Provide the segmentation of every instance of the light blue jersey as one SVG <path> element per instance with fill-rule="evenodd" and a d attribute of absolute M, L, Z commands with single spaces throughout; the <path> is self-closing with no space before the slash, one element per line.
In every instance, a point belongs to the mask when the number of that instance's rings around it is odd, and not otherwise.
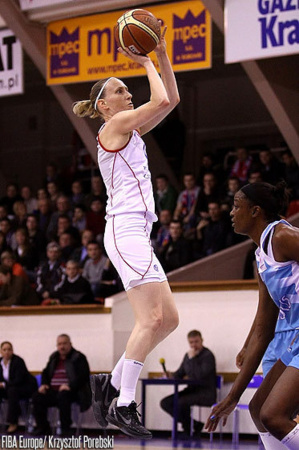
<path fill-rule="evenodd" d="M 256 251 L 256 258 L 258 270 L 262 280 L 266 286 L 271 297 L 279 308 L 279 315 L 276 326 L 274 339 L 271 341 L 263 359 L 263 371 L 265 376 L 274 364 L 280 357 L 287 366 L 290 362 L 290 355 L 286 358 L 283 356 L 289 346 L 298 332 L 299 326 L 299 265 L 297 261 L 278 262 L 274 259 L 272 247 L 272 238 L 275 226 L 279 223 L 283 223 L 289 226 L 291 226 L 287 221 L 281 220 L 269 224 L 262 234 L 260 242 L 260 246 Z"/>

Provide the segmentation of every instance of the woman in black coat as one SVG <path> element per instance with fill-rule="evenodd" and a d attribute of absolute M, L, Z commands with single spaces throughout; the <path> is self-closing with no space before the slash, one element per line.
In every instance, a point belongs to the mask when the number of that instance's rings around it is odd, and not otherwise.
<path fill-rule="evenodd" d="M 18 418 L 20 414 L 20 405 L 19 403 L 21 399 L 29 399 L 37 389 L 37 383 L 35 378 L 28 370 L 23 359 L 13 353 L 13 348 L 11 342 L 5 341 L 1 343 L 0 349 L 2 357 L 0 359 L 0 401 L 5 398 L 8 404 L 6 421 L 9 425 L 7 431 L 9 433 L 13 433 L 17 430 L 18 422 Z"/>

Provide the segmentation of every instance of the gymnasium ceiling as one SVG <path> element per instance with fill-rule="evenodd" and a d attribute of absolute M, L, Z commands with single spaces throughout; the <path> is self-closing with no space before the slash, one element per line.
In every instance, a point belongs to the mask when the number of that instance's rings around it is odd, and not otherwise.
<path fill-rule="evenodd" d="M 18 0 L 0 0 L 0 29 L 6 26 L 12 29 L 21 42 L 25 51 L 44 77 L 46 76 L 46 24 L 55 20 L 121 9 L 128 9 L 136 7 L 142 7 L 149 4 L 168 3 L 167 1 L 159 0 L 77 0 L 59 5 L 54 5 L 23 12 L 20 9 Z M 299 114 L 298 110 L 299 98 L 298 80 L 299 54 L 291 57 L 271 58 L 266 60 L 248 61 L 240 64 L 253 84 L 284 138 L 299 163 Z M 78 95 L 78 86 L 69 85 L 67 86 L 51 86 L 51 89 L 72 123 L 79 133 L 87 148 L 94 158 L 94 132 L 87 123 L 83 126 L 81 121 L 79 130 L 77 119 L 70 111 L 69 105 Z M 212 15 L 215 31 L 213 29 L 213 57 L 223 57 L 224 9 L 224 0 L 202 0 Z"/>

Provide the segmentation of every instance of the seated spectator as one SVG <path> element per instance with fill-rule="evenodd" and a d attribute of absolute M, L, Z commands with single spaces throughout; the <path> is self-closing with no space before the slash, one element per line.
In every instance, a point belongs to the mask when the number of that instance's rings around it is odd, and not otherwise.
<path fill-rule="evenodd" d="M 37 391 L 37 383 L 35 377 L 29 372 L 23 359 L 20 357 L 14 354 L 12 344 L 7 341 L 3 341 L 0 346 L 1 357 L 0 360 L 0 403 L 2 399 L 6 399 L 8 408 L 7 407 L 6 421 L 8 424 L 7 433 L 16 433 L 18 426 L 18 420 L 20 413 L 20 400 L 29 400 L 35 391 Z"/>
<path fill-rule="evenodd" d="M 83 231 L 81 238 L 81 246 L 75 249 L 72 255 L 71 254 L 71 259 L 74 260 L 79 263 L 81 269 L 82 268 L 83 268 L 86 261 L 87 261 L 88 257 L 87 247 L 88 243 L 89 243 L 94 240 L 94 236 L 92 231 L 87 229 Z"/>
<path fill-rule="evenodd" d="M 205 173 L 203 180 L 203 187 L 200 191 L 191 212 L 192 222 L 195 218 L 196 224 L 200 219 L 205 219 L 209 217 L 208 206 L 209 202 L 216 202 L 220 201 L 220 194 L 216 177 L 213 173 Z"/>
<path fill-rule="evenodd" d="M 233 240 L 233 232 L 228 214 L 222 211 L 221 208 L 220 203 L 214 202 L 210 202 L 208 205 L 208 211 L 209 217 L 201 220 L 197 226 L 197 242 L 198 246 L 196 251 L 196 259 L 202 257 L 208 256 L 226 248 L 232 244 Z"/>
<path fill-rule="evenodd" d="M 50 297 L 50 292 L 54 292 L 55 288 L 62 280 L 64 272 L 64 267 L 61 258 L 61 250 L 59 245 L 55 242 L 52 242 L 47 245 L 47 260 L 41 264 L 38 268 L 37 275 L 37 286 L 36 290 L 41 299 L 46 299 Z"/>
<path fill-rule="evenodd" d="M 47 231 L 47 237 L 48 241 L 49 241 L 53 240 L 53 236 L 57 235 L 58 219 L 61 215 L 65 216 L 65 215 L 69 216 L 70 222 L 72 219 L 72 211 L 70 205 L 69 199 L 66 195 L 62 194 L 57 199 L 56 206 L 58 211 L 54 211 L 51 217 L 51 218 Z"/>
<path fill-rule="evenodd" d="M 236 149 L 236 158 L 237 158 L 232 167 L 230 174 L 230 176 L 234 176 L 238 178 L 240 181 L 242 185 L 246 184 L 248 180 L 248 176 L 250 169 L 252 165 L 252 158 L 249 154 L 248 150 L 244 147 L 240 147 Z"/>
<path fill-rule="evenodd" d="M 7 209 L 5 205 L 0 204 L 0 222 L 2 219 L 6 219 L 7 217 Z"/>
<path fill-rule="evenodd" d="M 38 296 L 34 290 L 30 285 L 28 281 L 25 281 L 23 277 L 13 275 L 11 269 L 5 266 L 1 265 L 0 268 L 0 280 L 1 284 L 0 289 L 0 306 L 22 306 L 37 305 L 39 304 L 39 300 Z"/>
<path fill-rule="evenodd" d="M 192 253 L 190 241 L 186 240 L 183 236 L 183 227 L 180 221 L 172 220 L 169 227 L 170 237 L 169 243 L 166 245 L 159 256 L 159 259 L 166 273 L 186 265 L 192 261 Z"/>
<path fill-rule="evenodd" d="M 27 226 L 26 225 L 27 215 L 27 211 L 25 203 L 23 201 L 19 200 L 14 203 L 13 207 L 14 217 L 12 221 L 12 227 L 15 231 L 18 228 Z"/>
<path fill-rule="evenodd" d="M 85 204 L 88 210 L 89 209 L 90 209 L 92 201 L 96 199 L 100 199 L 104 204 L 105 202 L 105 196 L 106 198 L 104 186 L 101 175 L 93 175 L 91 178 L 91 192 L 85 196 Z"/>
<path fill-rule="evenodd" d="M 58 168 L 56 164 L 52 162 L 51 162 L 47 164 L 46 169 L 46 175 L 43 182 L 43 186 L 46 187 L 49 182 L 54 182 L 58 186 L 59 190 L 61 189 L 63 185 L 63 181 L 61 176 L 58 171 Z"/>
<path fill-rule="evenodd" d="M 74 211 L 72 221 L 72 225 L 81 233 L 87 228 L 86 223 L 87 222 L 86 215 L 86 209 L 85 205 L 81 204 L 76 204 L 74 207 Z"/>
<path fill-rule="evenodd" d="M 13 204 L 17 201 L 22 199 L 18 191 L 18 187 L 16 183 L 9 183 L 6 188 L 6 195 L 0 199 L 0 203 L 6 207 L 7 213 L 9 218 L 12 218 L 14 214 L 13 209 Z"/>
<path fill-rule="evenodd" d="M 38 209 L 36 215 L 38 220 L 38 224 L 41 231 L 46 235 L 51 219 L 52 215 L 52 212 L 49 199 L 45 198 L 46 199 L 38 199 Z"/>
<path fill-rule="evenodd" d="M 204 153 L 201 160 L 199 175 L 198 178 L 198 183 L 200 186 L 203 185 L 203 179 L 205 174 L 208 173 L 213 173 L 217 179 L 219 184 L 221 184 L 225 179 L 225 173 L 224 169 L 219 166 L 221 165 L 215 164 L 213 155 L 210 153 Z"/>
<path fill-rule="evenodd" d="M 251 183 L 259 182 L 263 181 L 263 177 L 262 176 L 261 171 L 255 168 L 254 168 L 251 170 L 250 171 L 248 179 L 248 183 L 253 184 Z"/>
<path fill-rule="evenodd" d="M 267 182 L 274 185 L 283 178 L 284 174 L 284 170 L 283 166 L 277 158 L 273 154 L 269 149 L 264 149 L 259 152 L 259 157 L 260 163 L 257 165 L 261 173 L 263 181 Z"/>
<path fill-rule="evenodd" d="M 201 333 L 197 330 L 193 330 L 188 333 L 187 337 L 190 349 L 185 355 L 181 364 L 177 371 L 168 374 L 171 378 L 180 379 L 189 379 L 198 381 L 198 385 L 189 386 L 178 393 L 178 422 L 182 423 L 183 429 L 186 436 L 190 437 L 190 428 L 191 424 L 190 413 L 190 407 L 193 405 L 206 406 L 210 406 L 214 404 L 216 400 L 216 367 L 215 358 L 212 352 L 207 348 L 203 346 L 203 339 Z M 173 417 L 173 408 L 174 396 L 173 394 L 162 399 L 160 404 L 162 409 Z M 205 423 L 194 421 L 194 434 L 200 434 Z"/>
<path fill-rule="evenodd" d="M 163 210 L 170 210 L 172 215 L 176 207 L 177 199 L 177 193 L 173 186 L 169 182 L 168 178 L 165 174 L 161 174 L 156 177 L 156 189 L 154 194 L 156 210 L 159 214 Z"/>
<path fill-rule="evenodd" d="M 169 230 L 170 224 L 172 220 L 172 216 L 171 211 L 166 209 L 167 210 L 161 210 L 159 214 L 159 222 L 160 226 L 157 232 L 157 236 L 154 245 L 155 251 L 158 256 L 163 250 L 165 246 L 169 243 L 170 237 L 170 232 Z"/>
<path fill-rule="evenodd" d="M 5 237 L 5 235 L 1 230 L 0 233 L 0 257 L 4 251 L 9 250 L 10 250 L 10 248 L 7 244 Z"/>
<path fill-rule="evenodd" d="M 17 276 L 21 276 L 24 280 L 28 281 L 28 276 L 27 274 L 20 263 L 16 262 L 16 258 L 14 252 L 11 250 L 5 250 L 1 255 L 1 265 L 2 265 L 11 269 L 13 275 Z"/>
<path fill-rule="evenodd" d="M 71 187 L 71 194 L 70 199 L 71 205 L 73 208 L 77 205 L 81 205 L 83 204 L 85 199 L 85 195 L 83 191 L 83 187 L 81 181 L 79 180 L 74 180 Z"/>
<path fill-rule="evenodd" d="M 184 224 L 188 224 L 192 214 L 192 209 L 197 199 L 200 189 L 196 184 L 195 176 L 192 174 L 184 174 L 183 181 L 185 188 L 179 195 L 177 202 L 176 208 L 172 217 L 176 220 L 181 220 Z"/>
<path fill-rule="evenodd" d="M 80 268 L 78 262 L 70 260 L 66 264 L 65 275 L 63 281 L 57 286 L 51 294 L 51 298 L 43 301 L 42 305 L 49 304 L 53 304 L 54 301 L 57 304 L 87 304 L 94 303 L 94 297 L 89 283 L 85 278 L 80 275 Z"/>
<path fill-rule="evenodd" d="M 72 219 L 66 214 L 62 214 L 58 217 L 57 224 L 56 233 L 50 236 L 52 240 L 59 241 L 61 235 L 65 233 L 69 233 L 72 237 L 73 242 L 74 246 L 75 246 L 79 245 L 81 238 L 81 237 L 80 233 L 78 229 L 72 225 Z"/>
<path fill-rule="evenodd" d="M 30 244 L 27 229 L 25 228 L 20 228 L 15 231 L 16 244 L 16 248 L 14 252 L 17 262 L 22 265 L 23 268 L 27 274 L 30 282 L 35 282 L 36 278 L 36 274 L 35 270 L 39 263 L 37 252 L 35 248 Z"/>
<path fill-rule="evenodd" d="M 105 230 L 106 221 L 105 220 L 105 205 L 103 201 L 99 198 L 94 198 L 91 202 L 90 210 L 86 213 L 86 227 L 93 232 L 97 240 L 101 241 Z"/>
<path fill-rule="evenodd" d="M 48 192 L 46 188 L 39 188 L 37 191 L 37 200 L 41 200 L 48 199 L 50 201 Z"/>
<path fill-rule="evenodd" d="M 38 260 L 39 262 L 45 258 L 46 254 L 46 247 L 47 241 L 45 235 L 41 230 L 38 225 L 38 220 L 37 216 L 33 214 L 29 214 L 27 217 L 26 224 L 26 229 L 27 227 L 29 241 L 35 250 L 37 254 Z"/>
<path fill-rule="evenodd" d="M 290 200 L 295 200 L 299 199 L 299 167 L 294 157 L 291 152 L 288 150 L 282 153 L 282 159 L 284 166 L 284 178 L 290 190 Z"/>
<path fill-rule="evenodd" d="M 51 181 L 47 183 L 47 188 L 48 196 L 50 200 L 51 208 L 54 212 L 57 207 L 57 201 L 59 196 L 62 195 L 56 182 L 52 181 Z"/>
<path fill-rule="evenodd" d="M 3 218 L 0 222 L 0 231 L 5 235 L 5 239 L 8 246 L 12 249 L 14 249 L 16 246 L 15 238 L 14 233 L 11 222 L 8 218 Z"/>
<path fill-rule="evenodd" d="M 221 209 L 230 212 L 232 208 L 234 201 L 234 196 L 236 193 L 240 188 L 240 182 L 238 178 L 233 176 L 228 178 L 226 185 L 227 187 L 225 192 L 222 198 L 221 199 Z"/>
<path fill-rule="evenodd" d="M 87 250 L 89 259 L 85 262 L 82 275 L 87 279 L 91 286 L 93 293 L 94 297 L 105 297 L 106 290 L 103 282 L 104 278 L 104 272 L 109 269 L 109 261 L 107 257 L 103 255 L 102 249 L 100 245 L 97 241 L 93 241 L 87 244 Z"/>
<path fill-rule="evenodd" d="M 65 263 L 70 259 L 70 258 L 77 246 L 74 239 L 72 234 L 68 231 L 62 233 L 59 237 L 59 241 L 58 241 L 61 251 L 61 258 L 64 264 Z"/>
<path fill-rule="evenodd" d="M 32 192 L 30 187 L 28 185 L 24 185 L 21 189 L 21 196 L 26 206 L 27 214 L 32 214 L 36 212 L 37 210 L 37 199 L 32 196 Z"/>
<path fill-rule="evenodd" d="M 90 372 L 89 366 L 85 355 L 73 348 L 69 336 L 65 334 L 60 334 L 57 339 L 57 350 L 50 357 L 46 367 L 42 373 L 42 383 L 38 390 L 32 397 L 33 407 L 33 412 L 36 422 L 36 428 L 32 434 L 39 435 L 43 434 L 46 435 L 51 434 L 51 429 L 47 419 L 47 409 L 52 406 L 57 406 L 59 410 L 60 419 L 62 430 L 62 435 L 69 435 L 72 421 L 71 416 L 71 406 L 72 402 L 79 402 L 81 412 L 86 411 L 91 405 Z"/>

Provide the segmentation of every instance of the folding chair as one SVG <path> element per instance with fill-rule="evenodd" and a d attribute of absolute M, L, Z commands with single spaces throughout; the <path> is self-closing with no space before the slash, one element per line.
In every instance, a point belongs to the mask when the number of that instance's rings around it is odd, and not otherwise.
<path fill-rule="evenodd" d="M 211 407 L 202 406 L 198 405 L 193 405 L 192 407 L 191 405 L 191 409 L 190 418 L 191 416 L 190 433 L 191 437 L 192 437 L 194 430 L 194 417 L 195 407 L 198 411 L 199 421 L 201 418 L 201 409 L 204 408 L 208 408 L 210 409 Z M 221 402 L 221 392 L 223 384 L 223 376 L 217 374 L 216 379 L 217 398 L 217 402 Z M 222 439 L 222 426 L 220 423 L 220 435 Z M 213 436 L 211 432 L 210 437 L 210 442 L 214 441 L 213 440 Z M 214 406 L 216 405 L 212 405 L 212 407 Z"/>
<path fill-rule="evenodd" d="M 241 410 L 249 410 L 249 403 L 238 403 L 235 408 L 233 414 L 233 426 L 232 441 L 232 445 L 236 448 L 239 444 L 239 414 Z M 261 375 L 254 375 L 247 387 L 247 389 L 253 388 L 258 389 L 261 384 L 263 380 L 263 376 Z"/>

